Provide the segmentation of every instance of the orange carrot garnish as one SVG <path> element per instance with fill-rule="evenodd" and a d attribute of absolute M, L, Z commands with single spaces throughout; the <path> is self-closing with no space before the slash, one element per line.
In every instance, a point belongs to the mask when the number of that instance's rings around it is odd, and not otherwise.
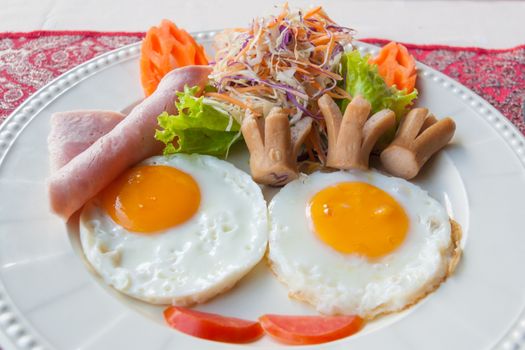
<path fill-rule="evenodd" d="M 175 68 L 190 65 L 207 65 L 208 61 L 203 47 L 196 42 L 185 30 L 179 28 L 171 21 L 164 19 L 158 27 L 152 27 L 147 33 L 141 47 L 140 67 L 141 81 L 146 96 L 151 95 L 155 90 L 162 77 Z"/>
<path fill-rule="evenodd" d="M 414 56 L 410 55 L 406 47 L 395 42 L 390 42 L 382 48 L 378 56 L 370 60 L 370 63 L 377 65 L 379 74 L 383 77 L 388 86 L 392 86 L 394 85 L 400 90 L 406 89 L 407 93 L 414 91 L 417 76 Z"/>

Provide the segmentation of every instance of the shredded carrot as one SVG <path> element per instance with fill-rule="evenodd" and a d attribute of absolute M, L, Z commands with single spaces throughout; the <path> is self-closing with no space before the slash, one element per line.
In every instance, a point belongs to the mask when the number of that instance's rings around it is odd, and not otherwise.
<path fill-rule="evenodd" d="M 335 40 L 333 36 L 331 36 L 330 39 L 328 46 L 328 47 L 323 64 L 325 64 L 331 55 L 333 50 L 335 46 Z"/>
<path fill-rule="evenodd" d="M 235 27 L 237 28 L 231 28 L 230 30 L 234 31 L 235 32 L 245 32 L 248 30 L 245 28 Z"/>
<path fill-rule="evenodd" d="M 320 84 L 316 81 L 314 80 L 309 84 L 313 87 L 319 90 L 322 88 Z"/>
<path fill-rule="evenodd" d="M 264 85 L 256 85 L 252 86 L 246 87 L 241 87 L 234 89 L 237 91 L 243 93 L 254 91 L 266 90 L 267 91 L 271 93 L 272 91 L 273 90 L 269 87 Z"/>
<path fill-rule="evenodd" d="M 253 112 L 251 113 L 256 113 L 250 107 L 241 101 L 232 97 L 228 95 L 214 92 L 208 92 L 204 94 L 204 96 L 209 97 L 213 97 L 219 99 L 220 99 L 238 106 L 246 110 L 249 110 Z"/>
<path fill-rule="evenodd" d="M 322 52 L 326 50 L 327 46 L 325 45 L 318 45 L 320 46 L 316 46 L 314 49 L 314 52 Z"/>
<path fill-rule="evenodd" d="M 348 98 L 347 95 L 342 94 L 337 91 L 335 91 L 335 87 L 333 90 L 325 92 L 334 99 L 346 99 Z"/>
<path fill-rule="evenodd" d="M 306 31 L 302 28 L 299 28 L 297 31 L 297 38 L 299 38 L 301 40 L 306 40 L 307 36 L 307 35 Z"/>
<path fill-rule="evenodd" d="M 317 45 L 326 44 L 330 41 L 330 37 L 326 35 L 325 35 L 311 41 L 313 43 L 311 44 Z"/>
<path fill-rule="evenodd" d="M 251 39 L 246 46 L 239 52 L 235 59 L 237 60 L 241 57 L 249 50 L 251 42 Z"/>
<path fill-rule="evenodd" d="M 299 67 L 297 67 L 295 68 L 297 72 L 300 72 L 307 75 L 311 75 L 311 71 L 310 73 L 309 71 Z"/>
<path fill-rule="evenodd" d="M 321 9 L 322 10 L 318 12 L 319 16 L 326 20 L 330 22 L 334 22 L 326 13 L 325 11 Z"/>
<path fill-rule="evenodd" d="M 317 8 L 312 9 L 305 13 L 304 17 L 305 19 L 311 17 L 316 14 L 320 11 L 322 10 L 322 6 L 315 7 Z"/>
<path fill-rule="evenodd" d="M 328 76 L 336 80 L 342 80 L 342 77 L 338 74 L 334 72 L 331 72 L 327 70 L 323 69 L 318 65 L 309 64 L 293 59 L 288 59 L 289 62 L 292 62 L 303 66 L 307 68 L 305 69 L 310 69 L 318 73 L 320 73 Z"/>
<path fill-rule="evenodd" d="M 287 2 L 283 5 L 283 9 L 281 13 L 273 22 L 268 25 L 268 28 L 272 28 L 283 21 L 284 19 L 288 14 L 289 7 Z"/>
<path fill-rule="evenodd" d="M 352 96 L 344 89 L 341 88 L 337 86 L 334 89 L 334 91 L 344 98 L 350 100 L 352 100 Z"/>

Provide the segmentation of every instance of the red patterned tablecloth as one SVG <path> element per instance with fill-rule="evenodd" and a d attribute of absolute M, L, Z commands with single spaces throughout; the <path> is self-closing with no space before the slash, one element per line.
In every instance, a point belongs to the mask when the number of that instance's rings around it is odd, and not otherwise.
<path fill-rule="evenodd" d="M 26 33 L 0 33 L 0 123 L 21 103 L 42 86 L 54 78 L 75 66 L 104 52 L 141 40 L 143 33 L 66 32 L 37 31 Z M 525 96 L 525 45 L 505 50 L 492 50 L 476 48 L 405 44 L 416 59 L 450 76 L 476 92 L 492 104 L 519 128 L 525 134 L 524 112 Z M 376 39 L 365 39 L 364 41 L 375 44 L 384 44 L 386 40 Z"/>

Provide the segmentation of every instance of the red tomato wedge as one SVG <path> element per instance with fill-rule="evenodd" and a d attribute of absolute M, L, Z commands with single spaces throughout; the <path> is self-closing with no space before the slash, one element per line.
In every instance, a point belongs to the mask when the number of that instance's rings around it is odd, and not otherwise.
<path fill-rule="evenodd" d="M 414 90 L 417 76 L 416 69 L 416 62 L 413 56 L 408 51 L 406 47 L 395 42 L 390 42 L 382 48 L 377 57 L 370 60 L 370 63 L 377 65 L 379 74 L 383 77 L 387 85 L 390 86 L 396 85 L 399 90 L 407 89 L 408 94 Z"/>
<path fill-rule="evenodd" d="M 167 308 L 164 312 L 164 316 L 167 323 L 172 327 L 182 332 L 199 338 L 230 343 L 247 343 L 252 342 L 260 338 L 265 333 L 258 322 L 251 321 L 209 313 L 202 312 L 181 307 L 173 306 Z"/>
<path fill-rule="evenodd" d="M 363 319 L 357 316 L 297 316 L 275 315 L 268 314 L 260 317 L 259 320 L 265 332 L 279 341 L 283 343 L 295 345 L 318 344 L 332 341 L 352 335 L 361 329 L 364 323 Z"/>

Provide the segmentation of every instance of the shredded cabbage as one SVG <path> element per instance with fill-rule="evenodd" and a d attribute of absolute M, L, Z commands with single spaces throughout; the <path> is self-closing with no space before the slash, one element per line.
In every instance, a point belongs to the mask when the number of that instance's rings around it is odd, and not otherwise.
<path fill-rule="evenodd" d="M 219 93 L 240 101 L 239 105 L 245 105 L 253 113 L 265 116 L 269 110 L 268 106 L 279 106 L 289 112 L 292 125 L 304 116 L 321 119 L 316 100 L 328 91 L 334 98 L 342 98 L 343 91 L 337 87 L 337 82 L 343 78 L 338 74 L 339 62 L 346 46 L 351 44 L 354 30 L 336 25 L 320 7 L 305 12 L 298 10 L 291 11 L 285 4 L 280 15 L 254 19 L 248 28 L 239 28 L 226 30 L 216 36 L 217 51 L 210 80 L 212 85 L 216 87 Z M 218 102 L 226 104 L 228 99 L 224 98 Z"/>

